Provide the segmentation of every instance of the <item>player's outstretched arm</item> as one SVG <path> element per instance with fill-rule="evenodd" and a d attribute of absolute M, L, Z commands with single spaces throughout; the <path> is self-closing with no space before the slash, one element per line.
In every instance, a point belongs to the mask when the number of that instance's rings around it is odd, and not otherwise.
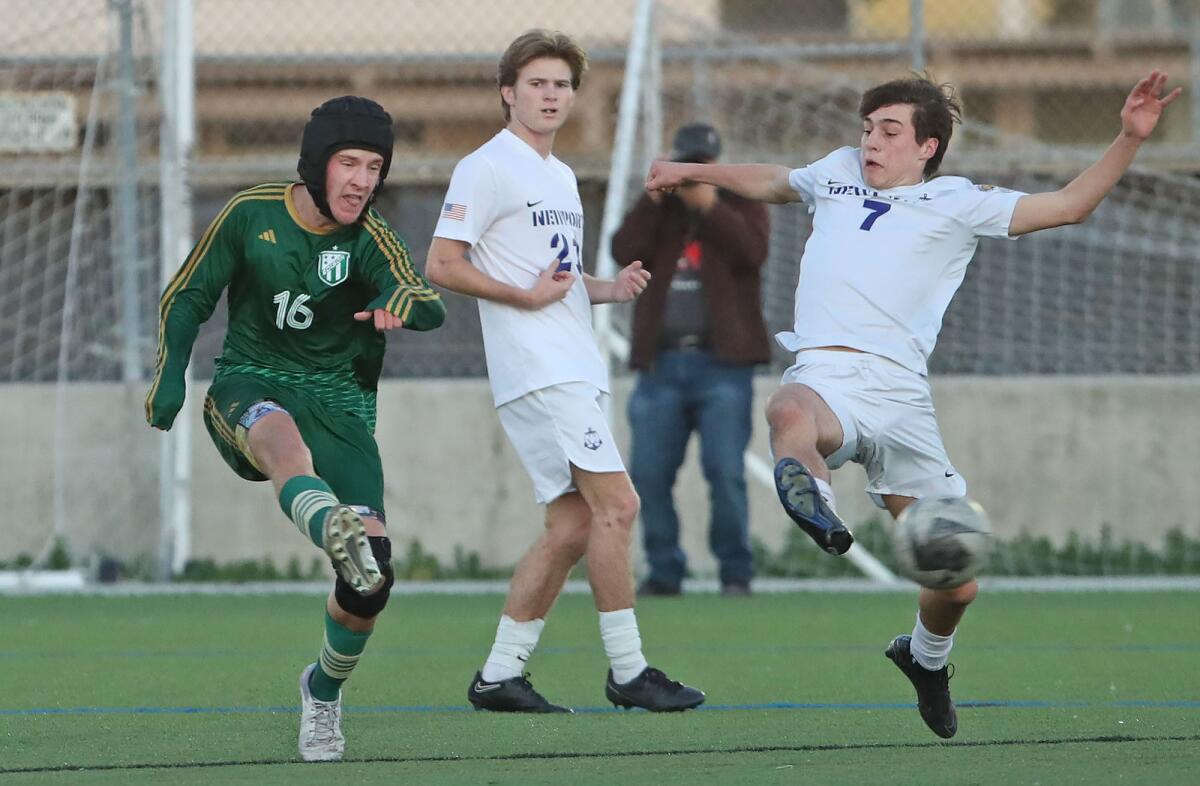
<path fill-rule="evenodd" d="M 621 270 L 615 279 L 610 280 L 598 278 L 585 274 L 584 279 L 590 303 L 595 304 L 627 302 L 634 299 L 644 291 L 651 277 L 650 271 L 644 269 L 641 260 L 635 260 Z"/>
<path fill-rule="evenodd" d="M 434 237 L 428 255 L 425 273 L 431 283 L 454 292 L 529 310 L 536 310 L 565 297 L 575 279 L 573 273 L 557 270 L 560 260 L 554 259 L 530 289 L 522 289 L 496 280 L 473 265 L 466 257 L 470 245 L 463 241 Z"/>
<path fill-rule="evenodd" d="M 1165 107 L 1181 95 L 1180 87 L 1163 96 L 1168 74 L 1155 70 L 1136 84 L 1127 98 L 1121 113 L 1122 131 L 1097 162 L 1086 169 L 1066 186 L 1058 191 L 1027 195 L 1018 200 L 1009 228 L 1009 234 L 1016 236 L 1043 229 L 1082 222 L 1089 216 L 1120 179 L 1131 164 L 1141 144 L 1153 132 Z"/>
<path fill-rule="evenodd" d="M 727 190 L 749 199 L 774 203 L 785 203 L 799 201 L 802 197 L 789 183 L 790 170 L 782 166 L 762 164 L 702 164 L 661 161 L 653 162 L 646 181 L 646 191 L 664 191 L 669 192 L 682 185 L 695 182 L 710 184 Z"/>

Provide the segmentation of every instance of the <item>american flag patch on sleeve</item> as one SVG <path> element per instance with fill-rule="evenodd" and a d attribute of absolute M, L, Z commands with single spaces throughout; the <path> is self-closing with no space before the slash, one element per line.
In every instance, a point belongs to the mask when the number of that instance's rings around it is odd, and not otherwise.
<path fill-rule="evenodd" d="M 454 203 L 445 203 L 440 217 L 455 220 L 464 221 L 466 216 L 466 205 Z"/>

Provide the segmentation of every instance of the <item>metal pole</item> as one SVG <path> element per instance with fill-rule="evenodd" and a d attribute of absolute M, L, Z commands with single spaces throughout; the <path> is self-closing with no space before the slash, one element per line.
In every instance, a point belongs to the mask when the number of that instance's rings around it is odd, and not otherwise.
<path fill-rule="evenodd" d="M 616 272 L 616 266 L 611 254 L 610 243 L 623 217 L 625 202 L 625 185 L 628 180 L 637 128 L 636 124 L 639 107 L 639 91 L 649 44 L 649 38 L 653 31 L 652 18 L 655 8 L 655 0 L 639 0 L 635 11 L 620 100 L 614 146 L 600 234 L 596 271 L 598 278 L 612 278 Z M 594 316 L 594 329 L 603 344 L 602 349 L 607 363 L 610 359 L 610 349 L 617 338 L 611 330 L 612 321 L 610 307 L 596 309 Z"/>
<path fill-rule="evenodd" d="M 194 67 L 193 0 L 173 0 L 164 5 L 161 93 L 163 115 L 160 138 L 160 281 L 164 289 L 185 258 L 192 244 L 191 192 L 189 184 L 189 165 L 194 138 Z M 160 454 L 160 578 L 167 579 L 182 572 L 190 553 L 191 511 L 190 498 L 192 421 L 184 412 L 176 421 L 172 431 L 162 435 Z M 191 370 L 185 372 L 185 383 L 190 388 Z"/>
<path fill-rule="evenodd" d="M 113 252 L 121 269 L 122 377 L 126 383 L 140 382 L 143 376 L 140 347 L 138 276 L 140 267 L 137 228 L 137 162 L 136 81 L 133 47 L 133 17 L 132 0 L 110 0 L 119 17 L 119 42 L 117 92 L 118 98 L 117 127 L 118 167 L 116 181 L 116 222 Z"/>
<path fill-rule="evenodd" d="M 924 0 L 910 0 L 910 37 L 911 67 L 914 72 L 920 73 L 924 71 L 926 66 L 924 49 L 925 41 Z"/>
<path fill-rule="evenodd" d="M 652 161 L 660 155 L 663 136 L 662 54 L 660 42 L 653 13 L 649 25 L 648 53 L 644 67 L 644 76 L 642 80 L 643 150 L 639 163 L 643 171 L 647 171 Z"/>

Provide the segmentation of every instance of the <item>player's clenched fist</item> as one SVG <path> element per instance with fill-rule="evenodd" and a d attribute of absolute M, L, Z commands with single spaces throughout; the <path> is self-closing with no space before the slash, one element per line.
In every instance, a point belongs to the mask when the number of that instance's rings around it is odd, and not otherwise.
<path fill-rule="evenodd" d="M 626 302 L 635 298 L 644 291 L 651 277 L 650 272 L 644 269 L 641 261 L 634 261 L 620 271 L 613 283 L 612 302 Z"/>
<path fill-rule="evenodd" d="M 682 163 L 659 160 L 653 163 L 648 174 L 645 187 L 647 191 L 661 191 L 670 192 L 689 181 L 688 173 L 695 164 Z"/>
<path fill-rule="evenodd" d="M 527 309 L 536 310 L 564 299 L 575 282 L 575 275 L 567 270 L 559 270 L 561 263 L 556 257 L 550 264 L 539 276 L 533 287 L 529 291 Z"/>

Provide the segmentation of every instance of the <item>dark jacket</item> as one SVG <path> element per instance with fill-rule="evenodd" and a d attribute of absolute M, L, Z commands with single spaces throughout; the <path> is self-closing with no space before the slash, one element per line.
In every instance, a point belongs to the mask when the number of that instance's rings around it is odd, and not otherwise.
<path fill-rule="evenodd" d="M 646 289 L 635 301 L 630 367 L 639 370 L 650 369 L 657 351 L 661 319 L 676 265 L 694 222 L 693 238 L 699 240 L 703 250 L 699 276 L 711 327 L 711 351 L 721 361 L 742 365 L 764 363 L 770 360 L 770 347 L 761 307 L 760 274 L 768 253 L 769 217 L 766 205 L 722 190 L 713 209 L 705 216 L 694 215 L 678 197 L 666 194 L 659 205 L 643 194 L 612 238 L 611 250 L 616 263 L 623 267 L 640 258 L 652 277 Z"/>

